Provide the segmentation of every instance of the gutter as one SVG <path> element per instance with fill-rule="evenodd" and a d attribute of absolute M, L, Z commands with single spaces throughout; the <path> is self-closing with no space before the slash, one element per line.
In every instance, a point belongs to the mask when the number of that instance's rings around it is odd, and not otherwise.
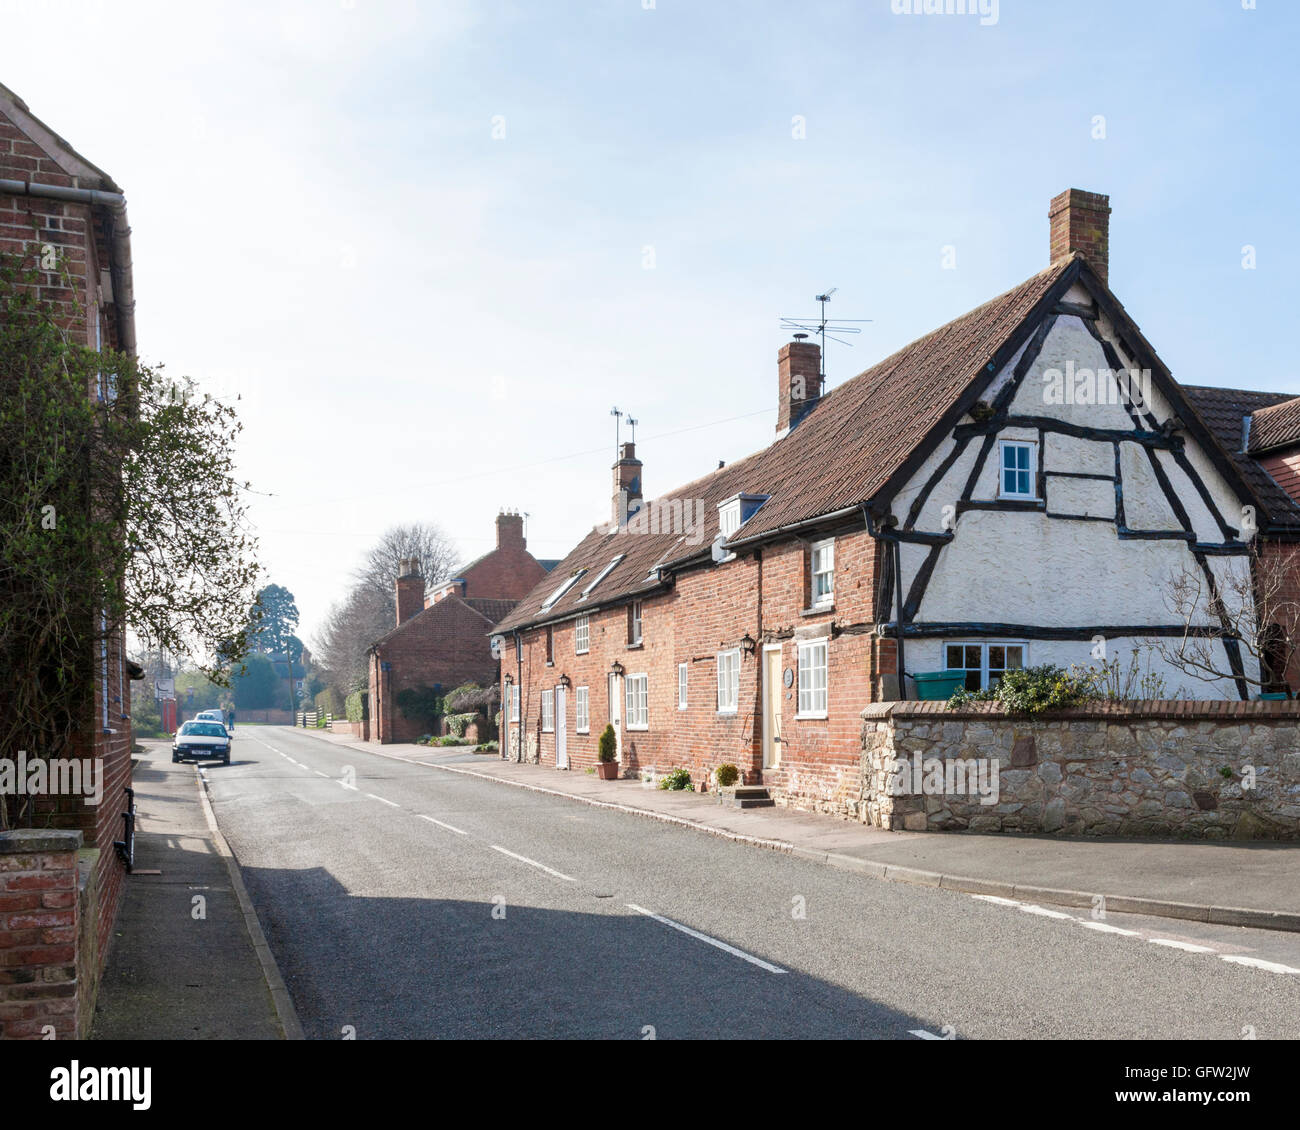
<path fill-rule="evenodd" d="M 127 218 L 125 196 L 121 193 L 44 184 L 18 180 L 0 179 L 0 193 L 81 204 L 106 211 L 111 218 L 110 266 L 113 282 L 113 304 L 116 314 L 119 346 L 122 352 L 133 358 L 138 354 L 134 318 L 135 304 L 130 239 L 131 230 Z"/>

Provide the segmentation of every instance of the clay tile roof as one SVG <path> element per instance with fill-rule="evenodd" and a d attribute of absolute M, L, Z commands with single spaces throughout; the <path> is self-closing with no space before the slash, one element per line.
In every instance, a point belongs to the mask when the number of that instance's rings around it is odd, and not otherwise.
<path fill-rule="evenodd" d="M 1279 448 L 1300 445 L 1300 397 L 1291 397 L 1255 410 L 1252 414 L 1252 421 L 1249 434 L 1249 450 L 1253 454 Z"/>
<path fill-rule="evenodd" d="M 1290 529 L 1300 529 L 1300 508 L 1252 455 L 1256 450 L 1256 430 L 1262 412 L 1296 403 L 1296 399 L 1282 393 L 1187 385 L 1182 385 L 1182 391 L 1236 465 L 1267 511 L 1272 524 Z M 1244 417 L 1252 417 L 1250 432 L 1250 455 L 1242 451 Z"/>
<path fill-rule="evenodd" d="M 379 649 L 396 636 L 410 629 L 418 620 L 421 627 L 433 627 L 439 619 L 452 615 L 454 609 L 466 607 L 484 619 L 485 632 L 492 619 L 491 615 L 474 607 L 474 602 L 462 599 L 457 595 L 451 594 L 441 600 L 427 606 L 396 626 L 370 645 L 370 650 Z"/>
<path fill-rule="evenodd" d="M 660 589 L 665 583 L 650 574 L 652 566 L 707 558 L 719 524 L 718 504 L 740 492 L 770 496 L 732 538 L 737 542 L 844 510 L 867 501 L 924 439 L 999 350 L 1079 258 L 1077 254 L 1059 260 L 1011 290 L 917 340 L 821 397 L 791 432 L 764 449 L 683 486 L 646 507 L 651 515 L 683 513 L 686 518 L 666 532 L 595 529 L 493 629 L 502 631 L 570 616 L 615 600 L 625 600 Z M 578 568 L 588 572 L 545 613 L 540 606 Z M 583 589 L 620 553 L 626 556 L 586 599 Z"/>

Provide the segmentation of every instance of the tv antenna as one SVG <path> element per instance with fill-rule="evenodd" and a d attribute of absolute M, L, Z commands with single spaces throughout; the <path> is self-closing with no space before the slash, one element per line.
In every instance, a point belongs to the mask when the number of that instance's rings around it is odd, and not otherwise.
<path fill-rule="evenodd" d="M 852 342 L 844 341 L 840 335 L 855 335 L 861 332 L 860 324 L 869 323 L 873 319 L 827 319 L 826 305 L 837 291 L 838 287 L 833 287 L 813 299 L 821 305 L 820 317 L 809 318 L 788 316 L 781 316 L 781 323 L 784 328 L 798 331 L 802 334 L 816 334 L 821 338 L 820 375 L 824 386 L 826 373 L 826 338 L 851 347 Z"/>
<path fill-rule="evenodd" d="M 610 415 L 616 418 L 616 459 L 618 456 L 619 448 L 621 443 L 620 434 L 620 427 L 622 418 L 625 414 L 615 406 L 610 411 Z"/>
<path fill-rule="evenodd" d="M 639 422 L 639 421 L 633 418 L 629 414 L 627 418 L 627 422 L 631 430 L 631 441 L 629 442 L 635 443 L 635 429 Z"/>

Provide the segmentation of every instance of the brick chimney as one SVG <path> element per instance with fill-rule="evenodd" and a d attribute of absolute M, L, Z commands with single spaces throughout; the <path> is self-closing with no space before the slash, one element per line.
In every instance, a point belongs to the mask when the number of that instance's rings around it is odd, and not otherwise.
<path fill-rule="evenodd" d="M 527 547 L 523 531 L 523 515 L 516 513 L 501 512 L 496 519 L 496 542 L 498 550 L 506 547 L 521 549 Z"/>
<path fill-rule="evenodd" d="M 400 625 L 424 609 L 425 581 L 420 571 L 419 558 L 403 558 L 399 564 L 399 574 L 396 580 L 397 624 Z"/>
<path fill-rule="evenodd" d="M 625 442 L 619 447 L 620 457 L 613 467 L 612 523 L 617 526 L 625 525 L 629 517 L 640 509 L 643 498 L 641 474 L 642 462 L 635 456 L 635 446 L 633 442 Z"/>
<path fill-rule="evenodd" d="M 1091 268 L 1103 284 L 1108 284 L 1109 217 L 1111 210 L 1108 196 L 1076 189 L 1068 189 L 1052 199 L 1049 206 L 1050 236 L 1050 262 L 1054 262 L 1076 251 L 1082 252 Z"/>
<path fill-rule="evenodd" d="M 782 346 L 778 353 L 778 415 L 776 430 L 779 437 L 794 427 L 821 396 L 820 348 L 817 344 L 803 340 L 805 335 L 799 334 L 795 340 Z"/>

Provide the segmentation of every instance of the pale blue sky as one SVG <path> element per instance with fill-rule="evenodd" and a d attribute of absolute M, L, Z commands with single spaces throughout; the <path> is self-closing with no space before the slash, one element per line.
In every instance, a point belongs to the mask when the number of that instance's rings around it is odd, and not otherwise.
<path fill-rule="evenodd" d="M 993 26 L 974 16 L 894 15 L 889 0 L 855 2 L 662 0 L 408 3 L 369 0 L 191 5 L 0 0 L 2 81 L 126 189 L 134 237 L 141 352 L 245 405 L 241 466 L 261 492 L 253 503 L 269 577 L 297 593 L 308 639 L 364 549 L 390 523 L 434 520 L 471 556 L 489 547 L 499 507 L 528 511 L 530 548 L 557 558 L 608 512 L 614 404 L 636 415 L 647 489 L 652 495 L 765 445 L 774 429 L 779 314 L 814 312 L 813 294 L 837 285 L 833 314 L 874 319 L 851 349 L 831 347 L 832 385 L 1046 265 L 1048 198 L 1068 186 L 1111 194 L 1111 286 L 1181 381 L 1300 391 L 1291 345 L 1297 251 L 1295 51 L 1300 5 L 1273 0 L 1066 3 L 1002 0 Z M 1244 244 L 1257 248 L 1257 270 L 1241 269 Z M 956 270 L 942 269 L 943 246 L 955 247 Z M 1094 115 L 1105 115 L 1105 140 L 1094 140 Z"/>

